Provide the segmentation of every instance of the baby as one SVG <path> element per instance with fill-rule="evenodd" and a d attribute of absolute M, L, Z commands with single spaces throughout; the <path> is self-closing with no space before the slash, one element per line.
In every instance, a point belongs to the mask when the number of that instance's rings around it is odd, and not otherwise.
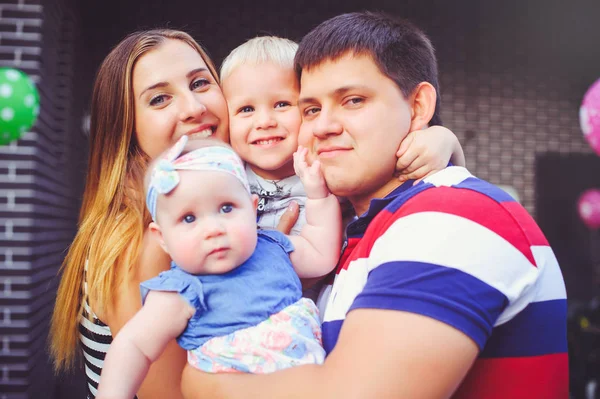
<path fill-rule="evenodd" d="M 300 278 L 324 276 L 335 266 L 341 247 L 341 220 L 338 200 L 328 192 L 317 161 L 309 167 L 305 161 L 306 149 L 298 148 L 293 164 L 306 192 L 306 223 L 299 235 L 289 237 L 272 230 L 257 230 L 256 221 L 257 196 L 251 193 L 242 161 L 228 145 L 210 140 L 193 140 L 188 143 L 184 135 L 174 147 L 150 166 L 146 179 L 146 202 L 153 219 L 149 230 L 173 260 L 171 269 L 141 284 L 143 307 L 119 332 L 107 353 L 97 397 L 130 398 L 134 396 L 152 363 L 162 352 L 168 342 L 175 338 L 188 353 L 188 363 L 206 372 L 233 372 L 266 373 L 301 364 L 320 364 L 324 360 L 318 312 L 313 301 L 302 297 Z"/>
<path fill-rule="evenodd" d="M 292 235 L 299 234 L 305 221 L 305 202 L 306 194 L 299 177 L 295 175 L 292 156 L 297 147 L 297 140 L 301 122 L 301 115 L 298 108 L 299 84 L 294 68 L 294 58 L 298 45 L 287 39 L 270 36 L 252 38 L 235 49 L 225 58 L 221 68 L 221 84 L 228 104 L 230 123 L 230 139 L 232 147 L 246 163 L 246 169 L 251 191 L 259 196 L 257 218 L 258 226 L 264 229 L 274 229 L 290 203 L 295 202 L 299 205 L 300 215 L 296 224 L 291 231 Z M 402 173 L 400 179 L 425 177 L 428 173 L 445 168 L 452 155 L 455 164 L 464 166 L 464 155 L 458 141 L 452 132 L 440 126 L 434 126 L 422 131 L 411 133 L 403 142 L 399 150 L 398 168 Z"/>

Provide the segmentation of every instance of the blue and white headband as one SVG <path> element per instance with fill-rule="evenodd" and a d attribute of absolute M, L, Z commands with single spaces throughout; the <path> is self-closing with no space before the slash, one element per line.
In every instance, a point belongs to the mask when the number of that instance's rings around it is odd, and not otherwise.
<path fill-rule="evenodd" d="M 188 141 L 188 137 L 184 135 L 177 142 L 173 147 L 168 150 L 162 158 L 154 166 L 146 196 L 146 203 L 153 220 L 156 221 L 156 206 L 158 194 L 168 194 L 179 184 L 180 178 L 178 170 L 215 171 L 227 173 L 237 178 L 242 184 L 248 193 L 250 193 L 248 181 L 243 162 L 233 150 L 227 147 L 215 145 L 199 148 L 189 152 L 181 156 L 180 155 Z"/>

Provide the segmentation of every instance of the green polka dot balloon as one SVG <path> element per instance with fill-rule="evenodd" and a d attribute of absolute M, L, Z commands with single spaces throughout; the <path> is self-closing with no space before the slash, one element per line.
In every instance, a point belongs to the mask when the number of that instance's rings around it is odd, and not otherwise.
<path fill-rule="evenodd" d="M 35 85 L 26 73 L 14 68 L 0 67 L 0 145 L 4 145 L 10 142 L 18 139 L 33 126 L 39 114 L 39 94 Z"/>

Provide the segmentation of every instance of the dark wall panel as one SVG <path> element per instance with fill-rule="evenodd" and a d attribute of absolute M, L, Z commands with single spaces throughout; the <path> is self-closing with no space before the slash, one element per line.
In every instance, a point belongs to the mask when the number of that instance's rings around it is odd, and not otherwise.
<path fill-rule="evenodd" d="M 58 281 L 56 277 L 66 250 L 74 234 L 79 206 L 82 174 L 87 145 L 80 128 L 82 109 L 82 88 L 77 85 L 80 71 L 76 66 L 75 51 L 80 42 L 80 19 L 70 1 L 18 1 L 0 0 L 0 54 L 9 55 L 0 59 L 0 66 L 19 68 L 28 73 L 36 83 L 40 93 L 41 111 L 36 125 L 19 141 L 0 147 L 0 310 L 0 398 L 52 398 L 56 381 L 47 356 L 47 334 Z"/>

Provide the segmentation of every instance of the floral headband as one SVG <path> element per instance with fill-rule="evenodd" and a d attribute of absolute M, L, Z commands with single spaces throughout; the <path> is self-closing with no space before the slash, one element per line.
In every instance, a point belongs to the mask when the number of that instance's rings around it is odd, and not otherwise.
<path fill-rule="evenodd" d="M 180 156 L 189 138 L 184 135 L 177 142 L 173 147 L 169 149 L 153 168 L 151 178 L 146 197 L 146 203 L 153 220 L 156 221 L 156 206 L 158 194 L 168 194 L 179 184 L 180 178 L 178 170 L 217 171 L 227 173 L 237 178 L 242 184 L 248 193 L 250 193 L 248 181 L 243 162 L 235 152 L 230 148 L 216 145 L 197 149 Z"/>

